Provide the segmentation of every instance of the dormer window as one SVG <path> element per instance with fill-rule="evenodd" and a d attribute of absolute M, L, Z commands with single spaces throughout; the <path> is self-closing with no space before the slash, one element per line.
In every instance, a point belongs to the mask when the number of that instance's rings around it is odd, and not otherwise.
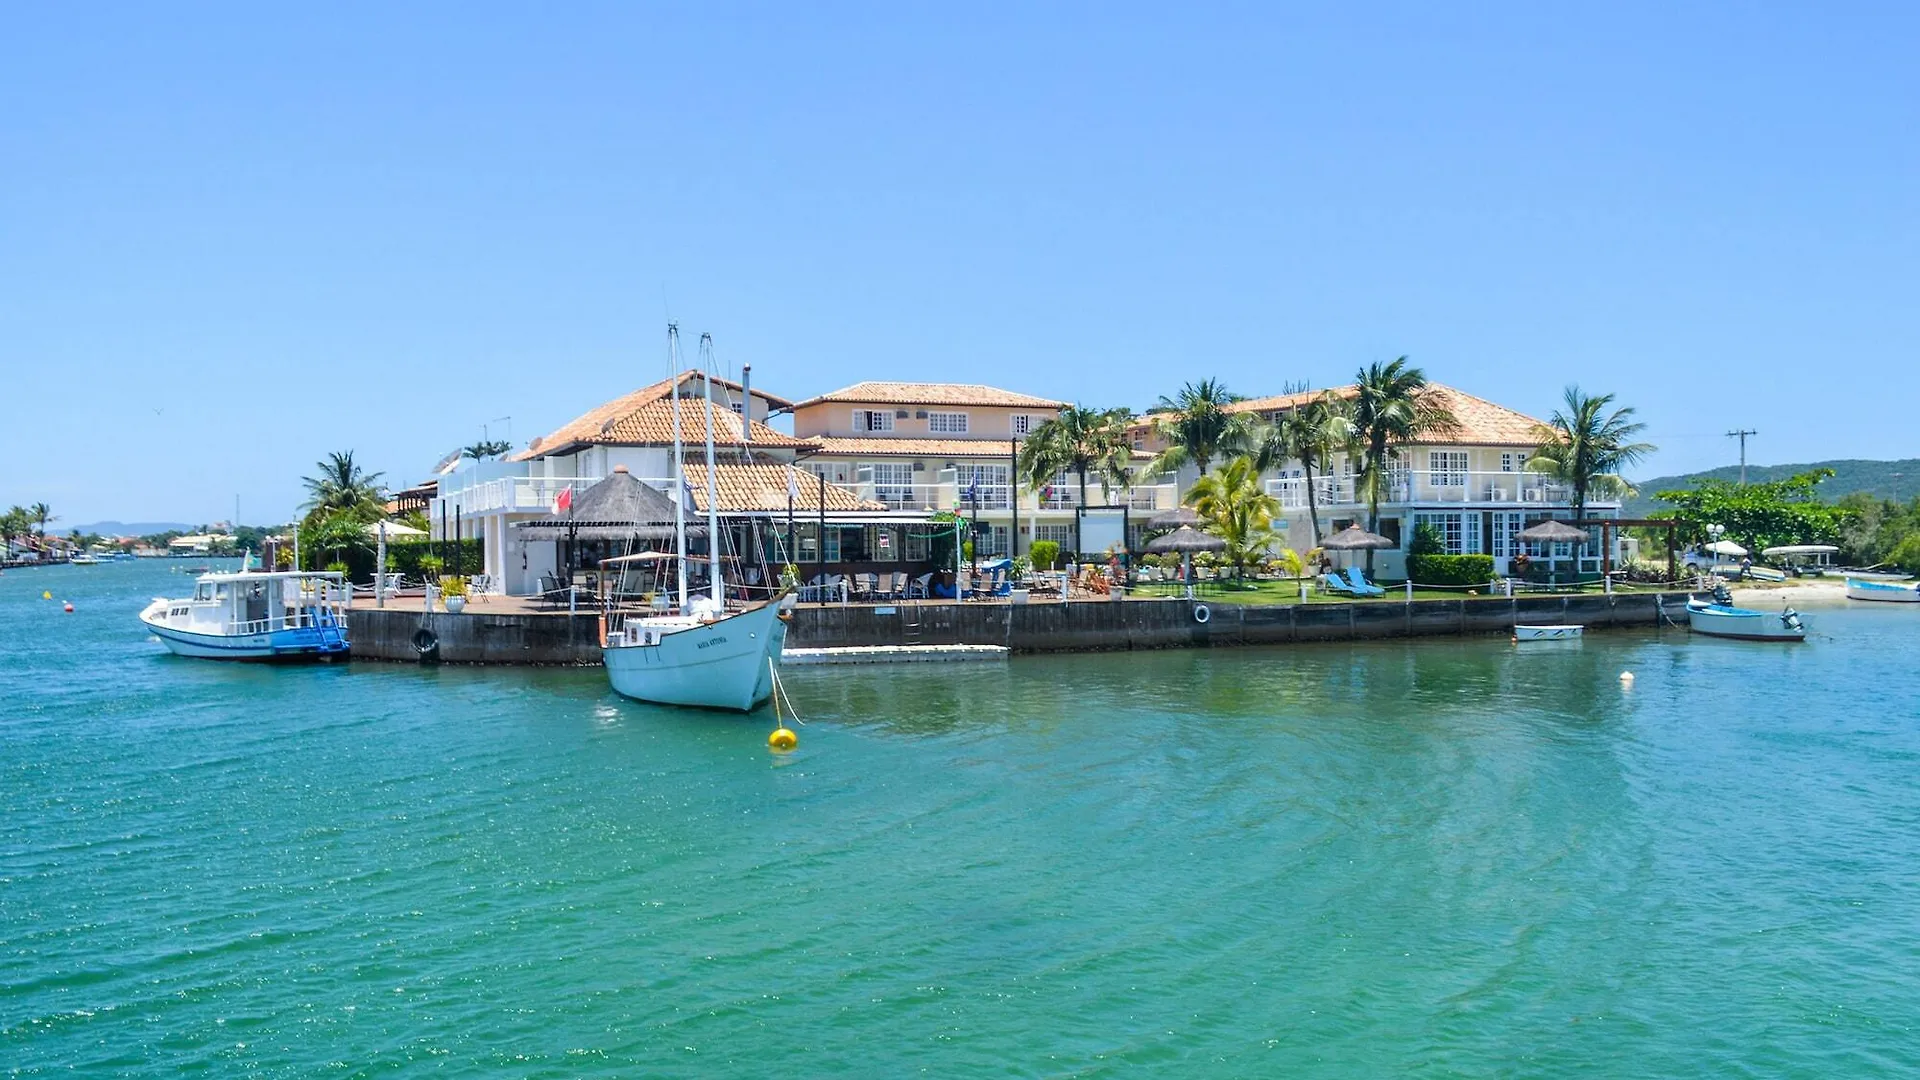
<path fill-rule="evenodd" d="M 968 429 L 968 414 L 961 412 L 929 412 L 927 419 L 929 433 L 966 433 Z"/>
<path fill-rule="evenodd" d="M 891 432 L 894 428 L 894 413 L 890 410 L 854 410 L 852 414 L 853 430 L 857 432 Z"/>

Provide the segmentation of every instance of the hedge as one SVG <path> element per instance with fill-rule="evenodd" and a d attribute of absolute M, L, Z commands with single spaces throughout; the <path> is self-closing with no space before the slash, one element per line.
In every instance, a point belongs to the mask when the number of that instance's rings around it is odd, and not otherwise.
<path fill-rule="evenodd" d="M 1494 562 L 1492 556 L 1476 554 L 1450 555 L 1421 554 L 1407 556 L 1408 572 L 1416 586 L 1466 586 L 1485 585 L 1494 579 Z"/>

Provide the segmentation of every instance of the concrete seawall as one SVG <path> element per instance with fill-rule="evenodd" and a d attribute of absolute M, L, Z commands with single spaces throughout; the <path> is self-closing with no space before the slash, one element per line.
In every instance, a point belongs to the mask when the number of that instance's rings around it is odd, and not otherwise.
<path fill-rule="evenodd" d="M 1280 605 L 1207 604 L 1209 621 L 1197 622 L 1194 602 L 1174 600 L 1026 604 L 943 604 L 801 607 L 794 612 L 789 640 L 794 647 L 819 648 L 910 645 L 1001 645 L 1015 652 L 1099 651 L 1510 633 L 1514 624 L 1573 624 L 1599 628 L 1657 625 L 1661 598 L 1670 611 L 1684 604 L 1686 593 L 1622 594 Z M 599 664 L 598 620 L 596 615 L 444 613 L 394 609 L 356 609 L 350 613 L 350 638 L 355 658 L 417 661 L 429 640 L 428 658 L 451 663 L 516 664 Z"/>

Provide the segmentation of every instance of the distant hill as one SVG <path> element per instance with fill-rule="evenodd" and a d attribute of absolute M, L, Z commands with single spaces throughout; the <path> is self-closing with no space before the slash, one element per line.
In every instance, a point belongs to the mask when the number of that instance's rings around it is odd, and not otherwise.
<path fill-rule="evenodd" d="M 1835 476 L 1823 482 L 1817 489 L 1822 498 L 1831 501 L 1847 494 L 1864 491 L 1879 497 L 1904 503 L 1920 495 L 1920 459 L 1884 460 L 1844 459 L 1820 462 L 1747 467 L 1747 479 L 1751 482 L 1775 480 L 1821 468 L 1834 469 Z M 1670 505 L 1656 500 L 1654 496 L 1658 491 L 1688 488 L 1701 479 L 1738 480 L 1741 472 L 1737 464 L 1700 472 L 1635 481 L 1640 495 L 1624 504 L 1623 517 L 1651 517 Z"/>
<path fill-rule="evenodd" d="M 84 534 L 91 533 L 106 536 L 143 536 L 172 531 L 190 532 L 196 526 L 178 522 L 123 522 L 111 520 L 79 525 L 72 525 L 56 522 L 49 525 L 49 532 L 66 535 L 76 530 Z"/>

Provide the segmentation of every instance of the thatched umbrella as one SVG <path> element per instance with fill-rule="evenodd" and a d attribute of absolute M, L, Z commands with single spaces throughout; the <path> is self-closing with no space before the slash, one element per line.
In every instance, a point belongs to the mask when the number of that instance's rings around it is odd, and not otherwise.
<path fill-rule="evenodd" d="M 1228 546 L 1223 539 L 1194 529 L 1187 525 L 1183 525 L 1149 542 L 1145 550 L 1150 553 L 1178 552 L 1182 554 L 1183 578 L 1191 594 L 1191 554 L 1197 551 L 1223 551 Z"/>
<path fill-rule="evenodd" d="M 516 525 L 523 540 L 564 540 L 568 545 L 567 563 L 571 564 L 575 540 L 632 541 L 670 539 L 674 536 L 675 507 L 671 497 L 634 478 L 624 465 L 617 465 L 609 476 L 572 497 L 567 515 L 527 521 Z M 689 525 L 686 530 L 688 537 L 705 536 L 706 528 Z"/>
<path fill-rule="evenodd" d="M 1151 518 L 1148 523 L 1148 530 L 1153 531 L 1171 530 L 1201 524 L 1204 519 L 1193 508 L 1182 505 Z"/>
<path fill-rule="evenodd" d="M 1392 549 L 1397 546 L 1393 540 L 1366 530 L 1356 523 L 1326 538 L 1321 545 L 1324 550 L 1343 551 Z"/>
<path fill-rule="evenodd" d="M 1582 543 L 1589 537 L 1585 531 L 1557 520 L 1549 519 L 1515 534 L 1516 539 L 1532 543 Z"/>

